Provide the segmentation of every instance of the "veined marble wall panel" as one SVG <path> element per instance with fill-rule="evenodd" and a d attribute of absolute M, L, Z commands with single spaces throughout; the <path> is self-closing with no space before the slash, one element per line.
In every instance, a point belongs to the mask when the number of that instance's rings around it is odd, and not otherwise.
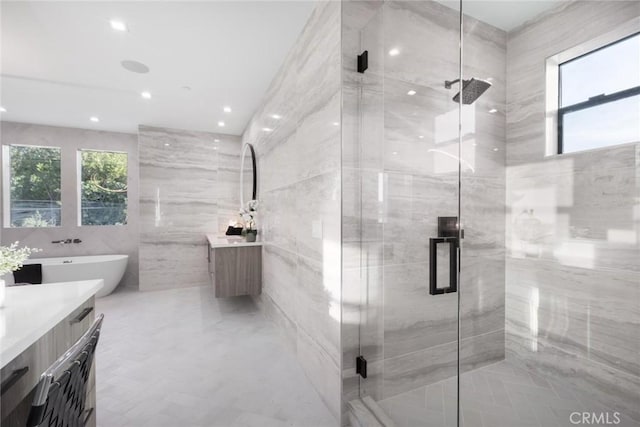
<path fill-rule="evenodd" d="M 0 138 L 3 145 L 15 144 L 60 147 L 62 151 L 62 174 L 61 178 L 62 192 L 62 223 L 60 227 L 50 228 L 3 228 L 1 244 L 7 245 L 19 240 L 22 245 L 43 249 L 33 257 L 35 258 L 112 254 L 127 254 L 129 258 L 128 265 L 120 286 L 135 290 L 139 289 L 138 268 L 138 239 L 139 213 L 138 190 L 139 184 L 137 135 L 131 134 L 39 125 L 26 123 L 0 122 Z M 79 149 L 110 150 L 126 152 L 128 156 L 128 187 L 127 224 L 120 226 L 78 226 L 77 170 L 76 165 L 77 153 Z M 78 238 L 82 240 L 82 244 L 51 244 L 55 240 L 63 240 L 69 238 Z"/>
<path fill-rule="evenodd" d="M 203 132 L 139 126 L 140 176 L 140 290 L 151 290 L 195 286 L 207 286 L 209 282 L 205 233 L 224 233 L 229 220 L 236 219 L 239 206 L 239 173 L 241 142 L 239 137 Z"/>
<path fill-rule="evenodd" d="M 507 48 L 507 127 L 506 308 L 507 358 L 550 373 L 591 393 L 595 399 L 640 422 L 637 404 L 640 399 L 640 222 L 639 208 L 640 180 L 639 143 L 562 155 L 545 156 L 545 59 L 550 56 L 614 30 L 640 14 L 640 3 L 631 1 L 570 1 L 509 33 Z"/>
<path fill-rule="evenodd" d="M 280 325 L 296 350 L 303 369 L 331 411 L 340 420 L 341 322 L 341 219 L 340 215 L 341 193 L 341 111 L 340 2 L 320 1 L 317 5 L 297 41 L 268 90 L 263 103 L 250 122 L 243 136 L 243 141 L 255 145 L 258 160 L 260 204 L 258 226 L 265 244 L 263 251 L 263 294 L 259 299 L 266 312 Z"/>

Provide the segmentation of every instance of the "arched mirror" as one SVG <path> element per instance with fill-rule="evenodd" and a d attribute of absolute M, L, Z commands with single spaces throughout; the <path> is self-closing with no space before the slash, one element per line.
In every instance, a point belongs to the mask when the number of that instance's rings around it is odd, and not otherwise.
<path fill-rule="evenodd" d="M 254 148 L 251 143 L 244 144 L 241 156 L 240 181 L 240 200 L 241 208 L 246 208 L 249 201 L 257 199 L 257 178 L 256 157 Z"/>

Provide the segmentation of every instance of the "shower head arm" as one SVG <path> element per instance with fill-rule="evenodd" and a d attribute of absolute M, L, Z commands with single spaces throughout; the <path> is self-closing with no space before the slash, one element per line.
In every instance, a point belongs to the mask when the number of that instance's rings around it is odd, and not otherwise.
<path fill-rule="evenodd" d="M 446 89 L 450 89 L 452 86 L 454 84 L 460 81 L 459 77 L 458 79 L 452 80 L 453 81 L 446 80 L 444 86 Z"/>

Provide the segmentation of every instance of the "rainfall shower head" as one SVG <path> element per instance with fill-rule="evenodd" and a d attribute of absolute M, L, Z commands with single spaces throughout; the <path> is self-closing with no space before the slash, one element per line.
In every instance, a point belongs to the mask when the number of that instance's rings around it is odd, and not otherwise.
<path fill-rule="evenodd" d="M 491 85 L 491 83 L 481 79 L 472 78 L 469 80 L 463 80 L 462 89 L 462 104 L 471 104 L 477 100 Z M 450 89 L 453 84 L 461 80 L 457 79 L 452 81 L 445 81 L 445 88 Z M 460 100 L 460 91 L 453 97 L 453 101 L 458 103 Z"/>

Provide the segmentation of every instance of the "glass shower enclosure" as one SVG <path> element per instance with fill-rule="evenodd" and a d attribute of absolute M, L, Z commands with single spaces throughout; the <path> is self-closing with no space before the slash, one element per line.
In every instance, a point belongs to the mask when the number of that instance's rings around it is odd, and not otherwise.
<path fill-rule="evenodd" d="M 366 410 L 380 425 L 415 426 L 505 426 L 640 425 L 640 100 L 640 42 L 633 39 L 640 31 L 640 1 L 505 2 L 445 1 L 348 1 L 342 3 L 343 95 L 342 146 L 342 290 L 343 402 L 351 414 Z M 572 66 L 572 75 L 565 64 L 585 58 L 586 67 Z M 563 138 L 570 138 L 575 149 L 563 151 Z M 626 39 L 626 50 L 605 50 Z M 592 52 L 605 52 L 600 59 L 587 56 Z"/>

